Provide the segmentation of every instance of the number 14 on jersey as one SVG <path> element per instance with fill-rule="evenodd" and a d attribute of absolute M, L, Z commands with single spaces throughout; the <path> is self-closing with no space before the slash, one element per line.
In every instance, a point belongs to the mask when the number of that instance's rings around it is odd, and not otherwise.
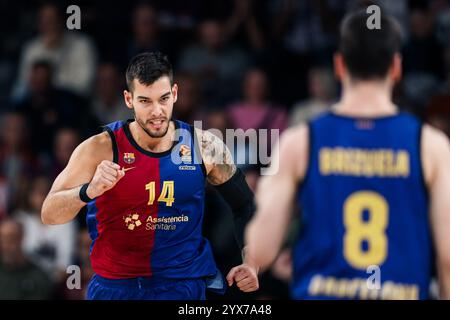
<path fill-rule="evenodd" d="M 164 202 L 167 206 L 171 207 L 174 201 L 175 201 L 174 196 L 174 181 L 163 181 L 163 184 L 161 192 L 157 200 L 159 202 Z M 156 185 L 155 181 L 152 181 L 145 185 L 145 189 L 149 191 L 149 196 L 148 205 L 153 205 L 156 195 Z"/>

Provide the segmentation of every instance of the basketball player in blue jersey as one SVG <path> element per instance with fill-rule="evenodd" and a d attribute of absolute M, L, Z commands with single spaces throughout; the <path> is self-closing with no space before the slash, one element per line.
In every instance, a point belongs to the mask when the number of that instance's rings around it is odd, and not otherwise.
<path fill-rule="evenodd" d="M 173 82 L 172 67 L 167 58 L 160 53 L 144 53 L 132 58 L 126 73 L 128 89 L 124 91 L 125 104 L 134 112 L 134 120 L 118 121 L 105 126 L 105 131 L 86 140 L 76 148 L 67 166 L 56 179 L 43 205 L 41 214 L 44 224 L 62 224 L 74 219 L 82 207 L 88 205 L 87 222 L 92 240 L 90 257 L 95 276 L 91 279 L 88 289 L 88 299 L 162 299 L 166 300 L 205 299 L 205 289 L 223 293 L 226 286 L 236 283 L 241 291 L 250 292 L 258 289 L 257 270 L 246 262 L 232 269 L 224 280 L 216 266 L 209 242 L 201 235 L 204 210 L 205 182 L 213 184 L 230 206 L 233 212 L 238 243 L 243 251 L 243 231 L 254 210 L 254 199 L 243 174 L 234 164 L 229 151 L 223 142 L 213 134 L 196 129 L 185 123 L 171 119 L 173 106 L 177 99 L 178 86 Z"/>
<path fill-rule="evenodd" d="M 366 22 L 368 15 L 364 12 L 357 12 L 348 16 L 341 25 L 340 47 L 334 58 L 335 73 L 342 83 L 343 91 L 340 101 L 328 112 L 311 121 L 308 125 L 301 125 L 289 129 L 282 136 L 279 143 L 279 151 L 273 158 L 273 174 L 262 178 L 257 193 L 257 212 L 246 231 L 248 255 L 255 265 L 265 269 L 273 262 L 287 233 L 294 200 L 301 205 L 300 230 L 293 251 L 293 276 L 290 295 L 295 299 L 428 299 L 430 282 L 436 268 L 441 298 L 450 298 L 450 150 L 447 137 L 441 132 L 421 123 L 415 117 L 399 111 L 391 99 L 393 86 L 401 78 L 401 36 L 399 26 L 392 18 L 381 15 L 381 29 L 367 29 Z"/>

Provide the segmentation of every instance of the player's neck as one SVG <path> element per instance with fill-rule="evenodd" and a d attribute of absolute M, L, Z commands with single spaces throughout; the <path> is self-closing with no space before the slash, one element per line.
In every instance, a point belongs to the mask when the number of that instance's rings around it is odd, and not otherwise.
<path fill-rule="evenodd" d="M 159 138 L 155 138 L 151 137 L 138 125 L 136 121 L 133 121 L 129 126 L 131 134 L 133 138 L 139 146 L 145 150 L 156 153 L 164 152 L 168 150 L 172 147 L 174 139 L 175 130 L 175 126 L 172 120 L 169 123 L 169 127 L 167 133 L 163 137 Z"/>
<path fill-rule="evenodd" d="M 343 95 L 339 103 L 333 106 L 333 111 L 339 114 L 354 116 L 375 117 L 392 115 L 397 113 L 397 108 L 392 101 L 392 89 L 387 83 L 377 82 L 378 81 L 371 82 L 361 82 L 353 84 L 348 84 L 344 85 Z"/>

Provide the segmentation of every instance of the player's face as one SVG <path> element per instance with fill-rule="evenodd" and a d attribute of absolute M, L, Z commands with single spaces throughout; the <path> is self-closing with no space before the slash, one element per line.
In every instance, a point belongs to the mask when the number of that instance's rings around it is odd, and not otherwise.
<path fill-rule="evenodd" d="M 134 113 L 136 121 L 147 134 L 153 138 L 160 138 L 165 136 L 169 127 L 169 122 L 172 116 L 173 106 L 177 99 L 177 85 L 175 84 L 171 86 L 169 77 L 163 76 L 157 80 L 152 84 L 147 86 L 134 79 L 133 89 L 133 93 L 126 91 L 124 92 L 126 104 Z"/>

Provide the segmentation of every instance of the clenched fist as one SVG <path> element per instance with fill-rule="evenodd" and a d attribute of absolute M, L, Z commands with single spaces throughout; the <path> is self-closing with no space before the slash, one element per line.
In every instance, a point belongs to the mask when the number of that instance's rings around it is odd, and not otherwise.
<path fill-rule="evenodd" d="M 121 178 L 125 175 L 125 171 L 120 169 L 119 165 L 111 161 L 103 160 L 97 167 L 93 177 L 86 191 L 87 195 L 92 199 L 93 199 L 101 195 L 105 192 L 113 188 Z"/>
<path fill-rule="evenodd" d="M 235 281 L 239 289 L 244 292 L 249 292 L 256 291 L 259 287 L 257 271 L 255 268 L 245 263 L 242 264 L 231 269 L 226 278 L 230 287 Z"/>

